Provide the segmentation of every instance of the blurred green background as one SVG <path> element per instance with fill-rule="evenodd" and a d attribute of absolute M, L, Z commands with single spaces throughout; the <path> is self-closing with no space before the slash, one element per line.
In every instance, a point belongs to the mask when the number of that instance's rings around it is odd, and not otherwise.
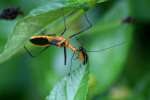
<path fill-rule="evenodd" d="M 149 100 L 150 98 L 150 57 L 150 41 L 149 37 L 150 29 L 150 0 L 107 0 L 106 2 L 99 4 L 92 8 L 88 12 L 88 16 L 92 23 L 93 27 L 78 37 L 83 46 L 88 50 L 93 50 L 106 48 L 119 43 L 126 42 L 122 45 L 99 52 L 88 53 L 89 57 L 90 74 L 89 77 L 89 91 L 87 99 L 90 100 Z M 63 49 L 59 49 L 56 47 L 52 47 L 37 57 L 32 58 L 28 55 L 24 49 L 16 55 L 4 63 L 0 64 L 0 100 L 6 100 L 11 98 L 13 100 L 43 100 L 49 93 L 49 92 L 58 81 L 67 73 L 68 67 L 63 65 Z M 9 36 L 12 34 L 12 31 L 17 21 L 21 19 L 29 13 L 33 9 L 41 6 L 47 4 L 51 0 L 0 0 L 0 10 L 8 7 L 15 6 L 20 7 L 23 12 L 24 12 L 24 16 L 20 16 L 16 19 L 12 21 L 0 20 L 0 52 L 2 52 Z M 68 27 L 71 29 L 66 33 L 70 34 L 70 32 L 77 32 L 85 26 L 87 25 L 84 19 L 79 17 L 78 19 L 73 21 L 70 24 L 68 21 Z M 62 30 L 57 31 L 55 24 L 49 28 L 48 27 L 48 31 L 56 33 L 62 31 Z M 133 18 L 133 22 L 129 23 L 123 23 L 123 19 L 124 20 L 129 17 Z M 67 20 L 72 18 L 75 15 L 71 15 Z M 74 26 L 71 28 L 69 27 Z"/>

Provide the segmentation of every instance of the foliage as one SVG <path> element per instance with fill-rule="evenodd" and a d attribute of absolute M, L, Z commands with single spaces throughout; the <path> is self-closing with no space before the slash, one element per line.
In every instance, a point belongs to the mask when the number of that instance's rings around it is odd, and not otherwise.
<path fill-rule="evenodd" d="M 149 32 L 148 28 L 150 19 L 148 12 L 150 7 L 150 4 L 148 0 L 139 1 L 121 0 L 116 0 L 112 1 L 106 0 L 47 0 L 37 0 L 33 2 L 29 0 L 25 2 L 17 0 L 13 0 L 12 2 L 0 1 L 0 9 L 4 8 L 8 5 L 20 6 L 25 15 L 19 16 L 16 20 L 10 21 L 4 20 L 0 20 L 0 27 L 1 31 L 0 38 L 1 42 L 0 47 L 1 52 L 0 57 L 1 77 L 0 86 L 0 99 L 10 99 L 29 100 L 80 100 L 106 100 L 117 100 L 132 99 L 147 100 L 149 97 L 148 93 L 149 81 L 149 67 L 149 54 L 148 56 L 149 46 L 145 34 Z M 60 48 L 51 47 L 46 51 L 34 58 L 30 58 L 23 48 L 25 44 L 36 55 L 41 48 L 33 47 L 28 41 L 31 36 L 40 34 L 41 32 L 52 33 L 61 33 L 64 28 L 63 15 L 66 15 L 67 31 L 64 36 L 66 37 L 81 30 L 87 26 L 87 23 L 83 17 L 86 12 L 93 25 L 90 29 L 76 37 L 87 51 L 94 50 L 100 50 L 100 52 L 88 52 L 89 60 L 88 64 L 84 66 L 77 59 L 72 61 L 71 71 L 70 68 L 70 61 L 72 54 L 72 52 L 68 50 L 67 62 L 67 66 L 63 66 L 63 53 Z M 77 40 L 72 38 L 71 43 L 74 45 L 78 45 Z M 142 47 L 142 44 L 147 45 Z M 129 17 L 129 21 L 124 21 L 128 19 Z M 143 69 L 147 67 L 147 70 Z M 141 54 L 140 50 L 143 51 Z M 141 31 L 143 35 L 140 34 Z"/>

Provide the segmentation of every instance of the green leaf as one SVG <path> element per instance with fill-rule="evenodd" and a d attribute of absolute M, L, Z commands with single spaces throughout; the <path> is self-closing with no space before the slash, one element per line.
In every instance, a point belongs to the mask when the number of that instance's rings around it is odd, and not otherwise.
<path fill-rule="evenodd" d="M 106 2 L 108 0 L 97 0 L 97 4 L 98 3 Z"/>
<path fill-rule="evenodd" d="M 86 100 L 86 96 L 88 91 L 87 88 L 88 90 L 88 67 L 84 66 L 82 66 L 78 68 L 73 72 L 71 72 L 71 74 L 64 77 L 61 81 L 56 84 L 52 90 L 49 95 L 46 99 L 49 100 Z"/>

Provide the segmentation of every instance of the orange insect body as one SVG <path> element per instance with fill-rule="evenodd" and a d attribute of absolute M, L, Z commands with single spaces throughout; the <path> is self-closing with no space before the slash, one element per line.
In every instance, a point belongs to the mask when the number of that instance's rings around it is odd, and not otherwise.
<path fill-rule="evenodd" d="M 69 48 L 74 52 L 78 51 L 77 50 L 77 48 L 76 48 L 72 45 L 69 43 L 69 41 L 62 36 L 45 36 L 41 35 L 43 36 L 33 36 L 30 38 L 30 42 L 35 45 L 38 46 L 45 46 L 43 47 L 47 46 L 54 45 L 58 47 L 64 47 Z"/>
<path fill-rule="evenodd" d="M 75 53 L 76 53 L 78 58 L 84 65 L 86 64 L 88 60 L 88 56 L 84 48 L 79 48 L 79 49 L 75 47 L 71 44 L 70 43 L 68 39 L 66 39 L 62 36 L 49 36 L 44 35 L 40 36 L 33 36 L 30 38 L 30 42 L 35 45 L 38 46 L 47 47 L 53 45 L 59 47 L 65 47 L 70 49 Z"/>

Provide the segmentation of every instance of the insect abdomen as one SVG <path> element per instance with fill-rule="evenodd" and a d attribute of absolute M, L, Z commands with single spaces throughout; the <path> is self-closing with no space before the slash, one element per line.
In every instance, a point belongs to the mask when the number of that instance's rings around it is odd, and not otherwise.
<path fill-rule="evenodd" d="M 30 39 L 30 42 L 35 45 L 42 46 L 49 46 L 50 44 L 48 40 L 48 38 L 40 37 L 34 37 Z"/>

